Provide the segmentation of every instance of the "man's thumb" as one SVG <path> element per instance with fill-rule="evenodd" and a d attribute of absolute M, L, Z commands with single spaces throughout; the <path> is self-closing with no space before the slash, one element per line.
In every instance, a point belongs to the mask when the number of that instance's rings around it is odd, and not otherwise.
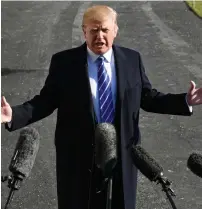
<path fill-rule="evenodd" d="M 2 96 L 2 106 L 4 106 L 8 104 L 4 96 Z"/>
<path fill-rule="evenodd" d="M 191 81 L 190 83 L 191 85 L 189 89 L 190 94 L 193 94 L 195 92 L 193 90 L 195 89 L 196 85 L 194 81 Z"/>

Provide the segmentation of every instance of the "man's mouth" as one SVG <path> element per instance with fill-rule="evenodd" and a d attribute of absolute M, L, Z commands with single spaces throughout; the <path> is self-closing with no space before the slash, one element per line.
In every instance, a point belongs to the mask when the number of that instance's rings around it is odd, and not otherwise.
<path fill-rule="evenodd" d="M 98 42 L 94 44 L 98 47 L 101 47 L 105 44 L 102 42 Z"/>

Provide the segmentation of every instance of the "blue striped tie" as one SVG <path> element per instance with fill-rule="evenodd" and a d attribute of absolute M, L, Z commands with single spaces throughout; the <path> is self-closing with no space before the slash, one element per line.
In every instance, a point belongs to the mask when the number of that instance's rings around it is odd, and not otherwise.
<path fill-rule="evenodd" d="M 99 98 L 100 116 L 100 122 L 102 123 L 106 122 L 107 123 L 112 123 L 114 119 L 114 109 L 112 93 L 111 88 L 111 83 L 108 75 L 106 70 L 104 66 L 104 58 L 105 57 L 101 56 L 99 57 L 98 57 L 97 61 L 96 61 L 98 65 L 98 92 Z"/>

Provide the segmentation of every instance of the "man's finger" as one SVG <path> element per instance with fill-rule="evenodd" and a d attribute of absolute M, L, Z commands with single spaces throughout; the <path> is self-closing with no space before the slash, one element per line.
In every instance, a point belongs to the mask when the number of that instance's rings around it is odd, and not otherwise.
<path fill-rule="evenodd" d="M 195 89 L 196 87 L 196 85 L 194 81 L 191 81 L 191 83 L 194 87 Z"/>
<path fill-rule="evenodd" d="M 191 85 L 189 89 L 190 94 L 193 95 L 194 93 L 194 92 L 196 85 L 194 81 L 191 81 L 190 83 Z"/>
<path fill-rule="evenodd" d="M 1 105 L 3 106 L 7 104 L 7 102 L 4 96 L 2 96 Z"/>

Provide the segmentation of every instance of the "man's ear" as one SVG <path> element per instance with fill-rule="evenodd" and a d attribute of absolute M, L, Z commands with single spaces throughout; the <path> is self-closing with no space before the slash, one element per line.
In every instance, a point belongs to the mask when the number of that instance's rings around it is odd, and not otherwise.
<path fill-rule="evenodd" d="M 84 25 L 82 25 L 82 28 L 85 39 L 86 37 L 86 29 Z"/>
<path fill-rule="evenodd" d="M 115 24 L 114 33 L 114 37 L 116 37 L 118 33 L 118 28 L 117 24 Z"/>

